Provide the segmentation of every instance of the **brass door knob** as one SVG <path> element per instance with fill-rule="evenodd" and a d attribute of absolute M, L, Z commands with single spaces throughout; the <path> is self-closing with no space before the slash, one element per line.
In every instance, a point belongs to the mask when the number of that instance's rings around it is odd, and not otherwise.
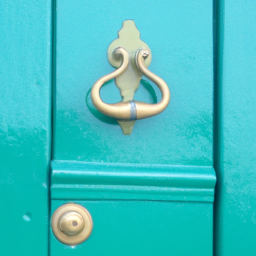
<path fill-rule="evenodd" d="M 108 50 L 108 58 L 111 65 L 117 68 L 115 71 L 102 77 L 97 81 L 96 81 L 91 90 L 91 96 L 92 102 L 97 110 L 110 117 L 117 119 L 123 130 L 124 134 L 130 134 L 135 121 L 136 120 L 147 118 L 158 114 L 165 110 L 169 103 L 170 99 L 170 92 L 168 86 L 165 81 L 151 72 L 147 68 L 151 61 L 151 52 L 147 44 L 140 40 L 140 34 L 133 20 L 128 20 L 123 23 L 123 27 L 119 32 L 119 38 L 112 42 Z M 143 75 L 155 83 L 160 90 L 162 95 L 161 101 L 155 104 L 150 104 L 143 102 L 134 101 L 134 95 L 139 86 L 140 81 Z M 104 83 L 114 78 L 116 83 L 116 84 L 120 91 L 122 97 L 122 101 L 114 104 L 108 104 L 102 101 L 100 94 L 100 90 Z M 127 128 L 127 123 L 130 124 L 130 128 Z"/>
<path fill-rule="evenodd" d="M 70 245 L 76 245 L 81 243 L 85 241 L 90 235 L 92 230 L 93 224 L 91 216 L 89 212 L 85 208 L 80 205 L 76 204 L 65 204 L 57 209 L 54 213 L 51 220 L 51 226 L 54 234 L 59 241 L 65 244 Z"/>
<path fill-rule="evenodd" d="M 62 232 L 68 236 L 74 236 L 79 234 L 83 229 L 85 224 L 82 215 L 76 212 L 67 212 L 67 213 L 63 215 L 59 221 L 59 227 Z"/>

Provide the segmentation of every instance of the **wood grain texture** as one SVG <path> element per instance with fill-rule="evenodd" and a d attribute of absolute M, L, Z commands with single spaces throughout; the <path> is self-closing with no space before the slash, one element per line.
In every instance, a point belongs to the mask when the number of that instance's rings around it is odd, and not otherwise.
<path fill-rule="evenodd" d="M 0 177 L 0 217 L 1 221 L 0 246 L 0 255 L 48 256 L 48 181 L 51 141 L 51 1 L 47 0 L 32 1 L 28 0 L 20 1 L 8 1 L 2 0 L 0 4 L 0 68 L 0 160 L 1 164 Z"/>

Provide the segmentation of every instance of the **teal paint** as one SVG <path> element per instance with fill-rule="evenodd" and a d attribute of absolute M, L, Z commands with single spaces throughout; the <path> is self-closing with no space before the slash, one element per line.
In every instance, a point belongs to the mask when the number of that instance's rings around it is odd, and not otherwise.
<path fill-rule="evenodd" d="M 199 255 L 208 256 L 212 255 L 212 204 L 208 203 L 165 202 L 135 201 L 75 201 L 89 210 L 93 220 L 93 228 L 92 233 L 88 240 L 77 246 L 67 246 L 59 242 L 55 237 L 51 230 L 51 256 L 77 256 L 84 255 L 97 256 L 101 255 L 108 256 L 122 256 L 158 255 L 165 256 L 170 255 L 181 256 L 186 255 L 197 256 Z M 58 207 L 70 201 L 52 200 L 52 212 Z"/>
<path fill-rule="evenodd" d="M 56 46 L 55 59 L 55 81 L 52 178 L 51 191 L 51 214 L 58 206 L 71 202 L 78 203 L 86 207 L 92 215 L 94 226 L 92 234 L 88 241 L 78 246 L 67 246 L 60 243 L 51 232 L 50 243 L 50 255 L 74 256 L 83 254 L 94 255 L 196 255 L 212 256 L 213 246 L 213 197 L 216 178 L 213 166 L 213 10 L 212 1 L 166 1 L 162 3 L 154 1 L 141 1 L 142 11 L 135 0 L 129 1 L 79 1 L 56 1 L 55 15 L 56 28 L 55 39 Z M 108 119 L 96 112 L 91 105 L 88 92 L 96 80 L 113 70 L 107 61 L 106 53 L 110 43 L 117 37 L 117 33 L 126 19 L 133 19 L 141 33 L 141 39 L 149 45 L 152 51 L 153 59 L 150 70 L 162 78 L 169 84 L 172 96 L 170 105 L 161 115 L 136 122 L 131 136 L 124 136 L 114 120 Z M 151 102 L 161 98 L 160 92 L 150 83 L 154 90 L 141 86 L 135 97 L 136 100 Z M 112 80 L 103 87 L 101 94 L 104 101 L 113 103 L 121 100 L 118 90 Z"/>
<path fill-rule="evenodd" d="M 152 1 L 142 1 L 143 13 L 135 1 L 94 2 L 90 1 L 62 1 L 57 3 L 58 11 L 56 18 L 56 53 L 53 70 L 56 82 L 54 117 L 54 159 L 80 161 L 74 164 L 74 172 L 85 160 L 87 170 L 98 163 L 97 167 L 89 177 L 84 169 L 77 176 L 67 170 L 67 174 L 58 173 L 56 185 L 63 186 L 65 190 L 55 196 L 66 200 L 52 200 L 53 212 L 58 206 L 75 199 L 84 199 L 80 203 L 90 210 L 95 222 L 95 228 L 89 242 L 73 248 L 63 245 L 51 234 L 51 255 L 81 255 L 88 251 L 97 255 L 137 255 L 170 255 L 212 255 L 212 206 L 215 177 L 212 165 L 212 99 L 213 95 L 212 48 L 212 1 L 193 1 L 158 2 Z M 1 2 L 1 8 L 4 12 L 0 19 L 3 29 L 1 36 L 2 47 L 0 60 L 2 76 L 1 105 L 0 127 L 1 137 L 1 162 L 3 167 L 1 171 L 1 205 L 5 207 L 0 216 L 4 221 L 1 227 L 4 231 L 9 230 L 10 222 L 17 232 L 6 232 L 1 235 L 1 252 L 10 255 L 48 255 L 48 172 L 50 159 L 51 131 L 51 1 L 39 1 L 33 3 L 25 1 L 19 3 Z M 112 70 L 107 62 L 106 51 L 110 42 L 114 39 L 123 21 L 129 18 L 135 19 L 143 39 L 149 44 L 153 52 L 154 63 L 150 66 L 151 70 L 166 80 L 170 86 L 173 98 L 169 107 L 162 115 L 136 123 L 133 135 L 129 137 L 123 136 L 119 127 L 95 118 L 90 112 L 85 103 L 86 92 L 98 78 Z M 99 194 L 96 187 L 90 192 L 91 200 L 86 201 L 88 196 L 73 189 L 80 179 L 86 185 L 91 181 L 105 185 L 120 185 L 123 190 Z M 113 102 L 120 100 L 119 94 L 113 83 L 105 87 L 102 93 L 104 101 Z M 142 86 L 135 99 L 144 100 L 144 90 Z M 119 174 L 114 173 L 112 167 L 116 162 Z M 160 93 L 156 90 L 154 98 L 160 99 Z M 175 197 L 175 190 L 184 194 Z M 166 189 L 164 195 L 158 192 L 162 188 Z M 70 190 L 65 185 L 72 181 Z M 191 188 L 196 195 L 191 197 Z M 72 198 L 67 193 L 72 190 Z"/>
<path fill-rule="evenodd" d="M 52 161 L 51 195 L 52 199 L 70 199 L 74 200 L 97 199 L 135 200 L 149 200 L 182 201 L 213 202 L 214 196 L 214 190 L 216 179 L 213 167 L 191 166 L 179 166 L 127 164 L 110 164 L 88 163 L 73 161 Z"/>
<path fill-rule="evenodd" d="M 0 18 L 1 29 L 0 38 L 0 81 L 1 86 L 0 93 L 0 160 L 1 164 L 0 179 L 0 210 L 1 227 L 0 242 L 0 255 L 48 256 L 48 181 L 51 141 L 51 1 L 46 0 L 30 1 L 8 1 L 2 0 L 0 4 L 1 13 Z"/>
<path fill-rule="evenodd" d="M 218 31 L 217 44 L 217 92 L 218 100 L 216 101 L 218 113 L 217 124 L 218 131 L 215 165 L 218 179 L 215 208 L 215 256 L 226 256 L 255 255 L 256 247 L 255 217 L 256 207 L 256 191 L 255 187 L 256 181 L 256 138 L 255 134 L 256 128 L 256 106 L 255 102 L 256 94 L 256 74 L 255 70 L 256 64 L 256 17 L 255 13 L 256 5 L 255 1 L 241 1 L 219 0 L 217 8 L 218 16 L 217 33 Z"/>
<path fill-rule="evenodd" d="M 139 7 L 137 1 L 88 1 L 80 0 L 73 2 L 65 1 L 57 1 L 56 24 L 56 84 L 54 142 L 53 159 L 58 160 L 72 160 L 90 162 L 109 162 L 151 164 L 212 166 L 213 162 L 212 138 L 213 114 L 213 37 L 212 0 L 200 1 L 196 0 L 190 1 L 165 1 L 160 3 L 156 1 L 141 1 L 139 5 L 143 7 L 143 11 Z M 124 136 L 119 126 L 110 124 L 95 117 L 88 108 L 85 101 L 86 94 L 96 80 L 113 70 L 107 60 L 106 53 L 109 45 L 116 37 L 125 19 L 133 19 L 141 33 L 141 38 L 150 46 L 154 60 L 150 66 L 150 70 L 165 80 L 170 87 L 172 98 L 169 107 L 161 114 L 154 117 L 136 122 L 131 136 Z M 118 90 L 112 81 L 103 88 L 101 95 L 105 102 L 117 102 L 121 99 Z M 145 97 L 141 86 L 135 99 L 143 101 Z M 161 98 L 159 90 L 155 89 L 157 100 Z"/>

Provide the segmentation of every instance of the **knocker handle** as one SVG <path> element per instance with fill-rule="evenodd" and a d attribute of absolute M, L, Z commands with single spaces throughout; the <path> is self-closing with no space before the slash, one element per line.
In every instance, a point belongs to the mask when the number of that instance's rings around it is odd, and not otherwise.
<path fill-rule="evenodd" d="M 142 102 L 135 101 L 137 117 L 138 120 L 141 119 L 147 118 L 158 114 L 165 110 L 169 103 L 170 99 L 170 92 L 168 87 L 164 80 L 154 74 L 145 67 L 144 60 L 145 59 L 149 56 L 149 51 L 145 49 L 142 49 L 137 51 L 136 56 L 136 64 L 138 68 L 143 74 L 145 76 L 157 85 L 157 86 L 160 90 L 162 95 L 162 98 L 160 102 L 155 104 L 150 104 Z"/>
<path fill-rule="evenodd" d="M 124 72 L 127 68 L 129 63 L 129 56 L 126 50 L 125 49 L 120 47 L 120 48 L 115 49 L 113 53 L 114 57 L 117 58 L 121 55 L 123 59 L 122 62 L 121 66 L 113 72 L 100 78 L 93 86 L 91 92 L 91 98 L 94 105 L 97 110 L 106 115 L 110 117 L 114 118 L 118 120 L 130 120 L 130 103 L 128 102 L 121 102 L 113 104 L 107 104 L 103 102 L 100 96 L 100 90 L 104 83 L 118 76 Z"/>
<path fill-rule="evenodd" d="M 122 57 L 122 63 L 120 67 L 113 72 L 100 78 L 93 86 L 91 91 L 91 95 L 92 101 L 94 105 L 99 111 L 108 116 L 116 119 L 126 121 L 137 120 L 147 118 L 156 115 L 160 113 L 167 107 L 170 100 L 170 92 L 168 87 L 164 80 L 154 74 L 148 70 L 145 66 L 144 61 L 149 55 L 149 51 L 144 49 L 138 50 L 135 56 L 136 60 L 136 64 L 138 68 L 145 76 L 156 84 L 160 90 L 162 94 L 162 100 L 158 103 L 154 104 L 150 104 L 142 102 L 135 101 L 125 102 L 121 102 L 113 104 L 107 104 L 103 102 L 100 96 L 100 90 L 104 83 L 122 74 L 127 69 L 129 62 L 129 53 L 122 47 L 115 49 L 114 53 L 113 53 L 116 58 L 121 55 Z"/>

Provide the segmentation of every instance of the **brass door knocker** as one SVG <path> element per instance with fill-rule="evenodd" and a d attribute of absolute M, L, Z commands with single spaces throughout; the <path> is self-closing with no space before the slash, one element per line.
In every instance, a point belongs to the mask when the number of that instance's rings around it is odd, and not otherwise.
<path fill-rule="evenodd" d="M 128 20 L 123 22 L 123 26 L 119 33 L 119 38 L 112 42 L 108 50 L 108 59 L 111 65 L 117 68 L 115 71 L 100 78 L 93 86 L 91 92 L 91 98 L 94 105 L 97 110 L 110 117 L 117 119 L 122 129 L 124 134 L 130 134 L 132 130 L 135 120 L 151 117 L 160 113 L 167 108 L 170 98 L 170 92 L 168 87 L 164 80 L 157 76 L 147 69 L 151 61 L 151 52 L 148 46 L 144 42 L 140 40 L 140 34 L 132 20 Z M 139 86 L 142 75 L 146 76 L 150 80 L 155 83 L 160 90 L 162 95 L 161 101 L 155 104 L 150 104 L 133 100 L 134 95 Z M 122 101 L 114 104 L 107 104 L 103 102 L 100 96 L 100 90 L 104 83 L 112 79 L 115 78 L 116 84 L 120 91 L 122 97 Z"/>

